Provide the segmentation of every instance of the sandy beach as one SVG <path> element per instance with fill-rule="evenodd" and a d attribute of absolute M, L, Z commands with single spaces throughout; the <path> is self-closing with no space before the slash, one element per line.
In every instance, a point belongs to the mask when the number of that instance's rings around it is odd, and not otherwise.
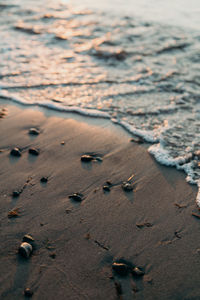
<path fill-rule="evenodd" d="M 1 103 L 0 136 L 1 191 L 0 196 L 0 263 L 1 267 L 0 286 L 0 299 L 24 299 L 24 289 L 29 288 L 33 299 L 178 299 L 199 299 L 200 240 L 199 233 L 200 220 L 191 213 L 200 215 L 195 203 L 197 188 L 186 183 L 184 174 L 173 169 L 158 165 L 148 153 L 146 145 L 130 141 L 130 136 L 120 128 L 111 124 L 109 120 L 99 119 L 97 124 L 90 119 L 75 115 L 62 118 L 62 114 L 53 116 L 49 110 L 39 111 Z M 29 234 L 34 238 L 33 251 L 29 258 L 24 258 L 17 252 L 25 234 Z M 129 267 L 127 274 L 122 276 L 112 269 L 113 262 L 122 262 Z M 19 148 L 21 156 L 15 157 L 9 153 L 15 147 Z M 137 266 L 143 272 L 142 276 L 134 275 L 131 270 Z M 92 160 L 88 162 L 81 162 L 81 155 L 92 155 Z M 123 182 L 129 183 L 133 188 L 130 192 L 122 188 Z M 28 152 L 30 148 L 37 150 L 37 156 Z M 30 128 L 36 129 L 38 134 L 30 134 Z M 72 198 L 76 192 L 80 199 Z M 12 192 L 19 192 L 18 197 Z M 11 212 L 16 211 L 15 217 Z"/>

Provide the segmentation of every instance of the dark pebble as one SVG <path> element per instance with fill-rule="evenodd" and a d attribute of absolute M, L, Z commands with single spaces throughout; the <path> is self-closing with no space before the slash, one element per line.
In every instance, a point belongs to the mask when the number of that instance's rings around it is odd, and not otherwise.
<path fill-rule="evenodd" d="M 123 190 L 129 192 L 133 190 L 133 185 L 131 183 L 127 182 L 123 182 L 122 185 Z"/>
<path fill-rule="evenodd" d="M 22 156 L 21 155 L 21 151 L 19 150 L 20 149 L 16 147 L 12 149 L 10 153 L 10 155 L 18 157 Z"/>
<path fill-rule="evenodd" d="M 122 276 L 126 276 L 129 272 L 129 266 L 123 263 L 114 262 L 112 265 L 112 269 L 119 275 Z"/>
<path fill-rule="evenodd" d="M 19 197 L 21 192 L 19 191 L 13 191 L 12 196 L 16 198 Z"/>
<path fill-rule="evenodd" d="M 132 270 L 132 274 L 136 276 L 143 276 L 145 274 L 143 270 L 142 270 L 138 267 L 134 267 Z"/>
<path fill-rule="evenodd" d="M 85 162 L 89 162 L 93 160 L 94 158 L 90 155 L 82 155 L 81 157 L 81 161 Z"/>
<path fill-rule="evenodd" d="M 30 244 L 34 242 L 34 239 L 31 235 L 27 234 L 25 235 L 24 236 L 22 241 L 25 242 L 30 243 Z"/>
<path fill-rule="evenodd" d="M 38 129 L 34 128 L 30 128 L 29 130 L 29 134 L 34 135 L 39 135 L 39 133 L 40 133 Z"/>
<path fill-rule="evenodd" d="M 48 255 L 53 259 L 57 258 L 56 257 L 56 253 L 52 253 Z"/>
<path fill-rule="evenodd" d="M 132 138 L 131 137 L 130 142 L 132 142 L 140 144 L 144 143 L 144 140 L 142 138 L 138 137 L 139 138 Z"/>
<path fill-rule="evenodd" d="M 30 154 L 37 156 L 39 155 L 39 150 L 38 150 L 34 148 L 30 148 L 29 151 Z"/>
<path fill-rule="evenodd" d="M 30 290 L 30 288 L 26 288 L 24 291 L 24 296 L 27 297 L 32 297 L 33 295 L 33 291 Z"/>
<path fill-rule="evenodd" d="M 107 192 L 111 191 L 110 190 L 110 187 L 105 185 L 104 187 L 103 185 L 103 190 Z"/>
<path fill-rule="evenodd" d="M 39 180 L 43 183 L 47 183 L 48 179 L 48 177 L 43 177 Z"/>
<path fill-rule="evenodd" d="M 75 193 L 71 195 L 70 194 L 69 198 L 75 201 L 81 202 L 83 200 L 83 196 L 82 195 L 78 193 Z"/>

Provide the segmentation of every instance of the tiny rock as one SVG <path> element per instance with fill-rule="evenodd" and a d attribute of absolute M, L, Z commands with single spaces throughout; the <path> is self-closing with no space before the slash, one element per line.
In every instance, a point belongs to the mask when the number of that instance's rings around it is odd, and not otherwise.
<path fill-rule="evenodd" d="M 13 191 L 12 196 L 16 198 L 19 197 L 21 192 L 19 191 Z"/>
<path fill-rule="evenodd" d="M 32 297 L 33 296 L 33 292 L 30 288 L 26 288 L 24 291 L 24 296 L 27 297 Z"/>
<path fill-rule="evenodd" d="M 31 235 L 27 234 L 25 236 L 24 234 L 23 241 L 24 242 L 30 243 L 30 244 L 34 242 L 34 239 Z"/>
<path fill-rule="evenodd" d="M 127 265 L 123 263 L 114 262 L 112 265 L 112 269 L 119 275 L 121 276 L 125 276 L 129 273 L 129 269 L 128 265 Z"/>
<path fill-rule="evenodd" d="M 136 276 L 143 276 L 145 274 L 144 271 L 143 271 L 138 267 L 134 267 L 132 270 L 132 274 Z"/>
<path fill-rule="evenodd" d="M 103 188 L 104 191 L 109 192 L 110 191 L 110 187 L 106 185 L 104 185 Z"/>
<path fill-rule="evenodd" d="M 21 150 L 20 152 L 19 148 L 16 147 L 12 149 L 10 153 L 10 155 L 17 157 L 20 157 L 21 155 Z"/>
<path fill-rule="evenodd" d="M 29 151 L 30 154 L 37 156 L 39 155 L 39 150 L 38 150 L 34 148 L 30 148 Z"/>
<path fill-rule="evenodd" d="M 29 130 L 29 134 L 32 135 L 39 135 L 40 133 L 38 129 L 34 128 L 30 128 Z"/>
<path fill-rule="evenodd" d="M 23 242 L 20 246 L 18 251 L 20 255 L 26 258 L 27 258 L 31 255 L 32 251 L 32 245 L 26 242 Z"/>
<path fill-rule="evenodd" d="M 133 190 L 133 184 L 132 184 L 128 182 L 123 182 L 122 185 L 122 189 L 125 191 L 129 192 Z"/>
<path fill-rule="evenodd" d="M 71 195 L 70 194 L 69 198 L 75 201 L 81 202 L 83 199 L 83 198 L 82 194 L 76 193 L 75 193 Z"/>
<path fill-rule="evenodd" d="M 43 177 L 39 180 L 43 183 L 47 183 L 48 179 L 48 177 Z"/>
<path fill-rule="evenodd" d="M 81 161 L 84 162 L 89 162 L 93 160 L 94 158 L 90 155 L 82 155 L 81 157 Z"/>

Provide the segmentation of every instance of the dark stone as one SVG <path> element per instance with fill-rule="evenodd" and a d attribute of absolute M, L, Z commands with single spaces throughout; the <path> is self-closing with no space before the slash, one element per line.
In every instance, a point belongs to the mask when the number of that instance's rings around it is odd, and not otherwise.
<path fill-rule="evenodd" d="M 38 129 L 34 128 L 30 128 L 29 130 L 29 134 L 32 135 L 39 135 L 40 133 Z"/>
<path fill-rule="evenodd" d="M 16 147 L 12 149 L 10 153 L 10 155 L 17 157 L 20 157 L 21 155 L 21 150 L 20 152 L 19 148 Z"/>
<path fill-rule="evenodd" d="M 13 191 L 12 196 L 16 198 L 20 196 L 21 191 Z"/>
<path fill-rule="evenodd" d="M 24 236 L 22 241 L 25 242 L 32 244 L 34 241 L 34 239 L 31 235 L 28 234 L 24 235 Z"/>
<path fill-rule="evenodd" d="M 43 183 L 47 183 L 48 179 L 48 177 L 43 177 L 39 180 Z"/>
<path fill-rule="evenodd" d="M 129 266 L 124 263 L 115 262 L 112 264 L 112 268 L 118 275 L 123 276 L 124 276 L 128 275 L 129 271 Z"/>
<path fill-rule="evenodd" d="M 104 187 L 103 185 L 103 190 L 107 192 L 111 191 L 110 190 L 110 187 L 105 185 Z"/>
<path fill-rule="evenodd" d="M 27 297 L 32 297 L 33 296 L 33 292 L 34 291 L 30 290 L 30 288 L 26 288 L 24 291 L 24 296 Z"/>
<path fill-rule="evenodd" d="M 83 200 L 83 195 L 78 193 L 75 193 L 71 195 L 70 194 L 69 198 L 75 201 L 80 202 Z"/>
<path fill-rule="evenodd" d="M 143 276 L 145 274 L 143 270 L 142 270 L 138 267 L 134 267 L 132 270 L 132 274 L 136 276 Z"/>
<path fill-rule="evenodd" d="M 93 156 L 89 155 L 82 155 L 81 157 L 81 161 L 85 162 L 89 162 L 93 160 L 94 159 Z"/>
<path fill-rule="evenodd" d="M 29 151 L 30 154 L 37 156 L 39 155 L 39 150 L 38 150 L 34 148 L 30 148 Z"/>
<path fill-rule="evenodd" d="M 133 185 L 131 183 L 127 182 L 123 182 L 122 185 L 123 190 L 127 192 L 129 192 L 133 190 Z"/>

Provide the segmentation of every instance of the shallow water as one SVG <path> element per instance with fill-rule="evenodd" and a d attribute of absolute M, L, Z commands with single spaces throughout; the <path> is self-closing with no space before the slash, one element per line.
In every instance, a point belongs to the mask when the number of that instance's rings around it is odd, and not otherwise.
<path fill-rule="evenodd" d="M 57 1 L 41 1 L 7 0 L 0 3 L 0 58 L 0 97 L 26 104 L 36 104 L 66 111 L 76 111 L 83 114 L 110 118 L 115 122 L 120 124 L 132 133 L 139 135 L 152 144 L 149 149 L 159 162 L 185 170 L 189 182 L 198 184 L 200 177 L 200 148 L 199 142 L 200 130 L 200 36 L 197 30 L 185 29 L 170 25 L 154 23 L 137 17 L 120 14 L 107 10 L 94 10 L 79 9 L 71 4 Z"/>

